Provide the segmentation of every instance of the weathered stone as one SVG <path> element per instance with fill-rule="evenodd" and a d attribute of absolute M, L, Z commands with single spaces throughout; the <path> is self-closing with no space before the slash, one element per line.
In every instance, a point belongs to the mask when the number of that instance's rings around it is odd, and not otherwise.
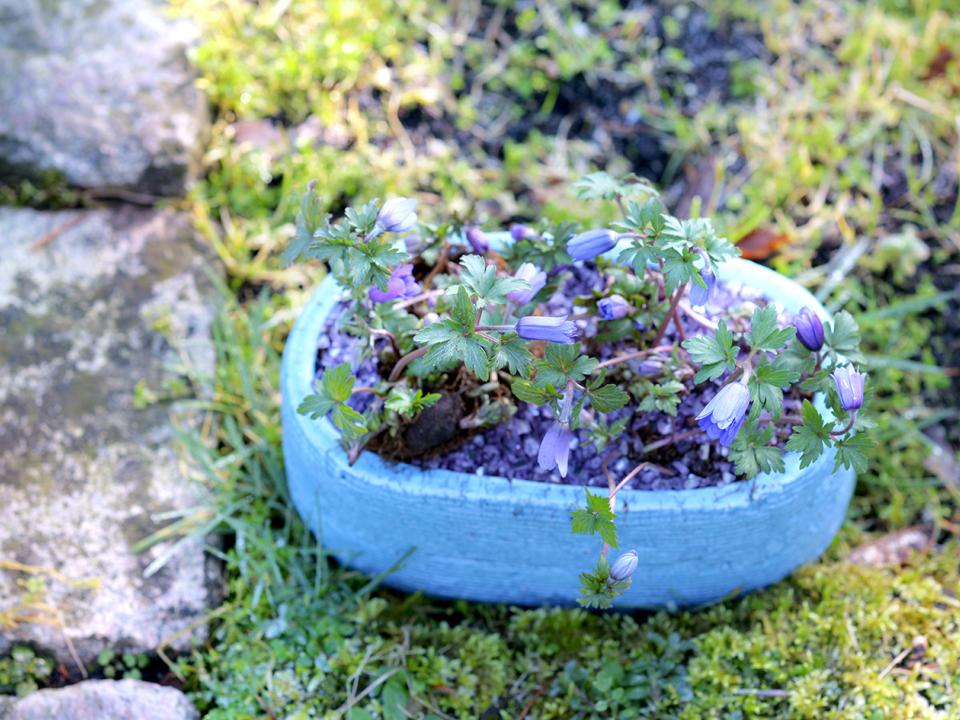
<path fill-rule="evenodd" d="M 63 688 L 37 691 L 11 703 L 5 708 L 0 705 L 0 720 L 194 720 L 200 716 L 196 709 L 182 692 L 176 689 L 136 680 L 91 680 Z"/>
<path fill-rule="evenodd" d="M 137 554 L 131 546 L 170 522 L 170 513 L 197 505 L 196 486 L 183 475 L 171 429 L 171 411 L 183 423 L 191 419 L 179 405 L 162 402 L 134 409 L 137 383 L 156 390 L 176 375 L 169 365 L 187 361 L 203 373 L 214 365 L 209 333 L 212 315 L 211 284 L 204 270 L 206 257 L 186 217 L 175 212 L 136 209 L 48 212 L 0 208 L 0 236 L 4 255 L 0 267 L 0 654 L 16 642 L 34 643 L 74 668 L 74 652 L 84 664 L 105 648 L 145 653 L 167 640 L 173 649 L 184 649 L 206 634 L 202 623 L 192 627 L 215 600 L 217 567 L 205 557 L 201 538 L 179 547 L 160 571 L 145 578 L 144 571 L 170 547 L 164 543 Z M 11 629 L 3 627 L 4 615 L 20 618 Z"/>
<path fill-rule="evenodd" d="M 172 20 L 161 0 L 0 0 L 0 174 L 27 175 L 56 170 L 69 184 L 104 191 L 120 188 L 159 195 L 181 195 L 198 162 L 202 138 L 209 124 L 206 102 L 184 52 L 197 33 L 186 20 Z"/>

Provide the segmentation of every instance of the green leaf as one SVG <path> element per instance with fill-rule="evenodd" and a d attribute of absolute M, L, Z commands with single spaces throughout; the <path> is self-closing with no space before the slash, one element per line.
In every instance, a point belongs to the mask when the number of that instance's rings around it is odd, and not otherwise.
<path fill-rule="evenodd" d="M 729 457 L 734 463 L 736 472 L 750 479 L 762 472 L 770 473 L 781 472 L 785 469 L 782 452 L 779 448 L 769 445 L 773 432 L 773 428 L 769 426 L 759 429 L 754 426 L 746 426 L 738 435 L 731 446 Z"/>
<path fill-rule="evenodd" d="M 552 343 L 546 346 L 544 358 L 536 363 L 537 372 L 536 383 L 543 385 L 552 385 L 558 388 L 565 386 L 569 380 L 579 382 L 592 373 L 598 364 L 597 360 L 579 354 L 579 345 L 564 345 Z"/>
<path fill-rule="evenodd" d="M 460 276 L 460 289 L 465 288 L 477 296 L 477 305 L 482 308 L 491 305 L 499 305 L 505 302 L 509 293 L 529 287 L 525 281 L 514 278 L 501 278 L 497 276 L 496 266 L 487 263 L 485 259 L 478 255 L 468 255 L 459 260 L 464 269 Z"/>
<path fill-rule="evenodd" d="M 789 438 L 786 445 L 787 450 L 801 453 L 800 465 L 801 469 L 810 465 L 818 459 L 826 445 L 831 442 L 830 432 L 834 427 L 834 423 L 825 422 L 818 411 L 809 400 L 804 400 L 802 408 L 803 426 L 793 426 L 793 432 Z"/>
<path fill-rule="evenodd" d="M 793 327 L 781 328 L 777 326 L 778 318 L 776 309 L 772 304 L 762 308 L 756 308 L 753 315 L 749 337 L 749 341 L 752 351 L 776 351 L 792 339 L 796 332 Z"/>
<path fill-rule="evenodd" d="M 325 371 L 322 377 L 322 386 L 328 396 L 333 400 L 339 402 L 344 402 L 350 398 L 355 379 L 348 363 L 341 363 L 333 368 Z"/>
<path fill-rule="evenodd" d="M 840 311 L 835 315 L 832 323 L 828 323 L 825 329 L 825 338 L 826 344 L 838 353 L 852 358 L 856 356 L 859 350 L 860 338 L 859 327 L 851 314 L 846 311 Z"/>
<path fill-rule="evenodd" d="M 619 540 L 613 512 L 610 510 L 608 498 L 601 495 L 593 495 L 585 488 L 587 507 L 574 510 L 571 523 L 572 531 L 576 534 L 599 534 L 602 540 L 613 548 L 617 548 Z"/>
<path fill-rule="evenodd" d="M 777 419 L 783 410 L 783 389 L 787 388 L 799 379 L 800 373 L 785 363 L 781 363 L 779 357 L 772 364 L 766 357 L 762 357 L 755 367 L 755 371 L 751 376 L 749 383 L 752 397 L 757 409 L 766 409 Z"/>
<path fill-rule="evenodd" d="M 573 184 L 577 198 L 583 200 L 613 200 L 619 197 L 623 198 L 656 197 L 658 194 L 654 187 L 645 179 L 632 174 L 627 175 L 620 179 L 615 179 L 607 173 L 602 171 L 588 174 Z"/>
<path fill-rule="evenodd" d="M 356 437 L 366 432 L 366 421 L 363 415 L 344 403 L 338 403 L 333 409 L 331 415 L 331 419 L 334 425 L 348 438 Z"/>
<path fill-rule="evenodd" d="M 695 336 L 684 341 L 681 346 L 689 353 L 692 360 L 702 366 L 695 376 L 695 382 L 699 383 L 720 377 L 724 372 L 734 370 L 736 361 L 737 353 L 734 347 L 732 334 L 727 327 L 725 322 L 721 320 L 715 333 Z"/>
<path fill-rule="evenodd" d="M 455 322 L 449 319 L 444 319 L 422 329 L 414 336 L 414 340 L 419 344 L 433 345 L 445 342 L 458 337 L 462 337 L 462 330 Z"/>
<path fill-rule="evenodd" d="M 500 342 L 494 349 L 492 361 L 493 369 L 498 370 L 506 366 L 511 374 L 525 377 L 529 374 L 533 359 L 532 355 L 527 348 L 526 341 L 514 334 L 507 334 L 500 337 Z"/>
<path fill-rule="evenodd" d="M 289 264 L 303 257 L 313 241 L 315 232 L 327 218 L 322 215 L 322 208 L 319 196 L 315 193 L 312 184 L 302 197 L 295 223 L 296 230 L 295 235 L 281 256 L 281 261 L 285 264 Z"/>
<path fill-rule="evenodd" d="M 542 386 L 534 383 L 528 380 L 520 379 L 516 379 L 511 385 L 512 392 L 519 400 L 536 405 L 541 406 L 561 396 L 552 386 Z"/>
<path fill-rule="evenodd" d="M 309 417 L 314 420 L 327 415 L 338 403 L 324 394 L 312 394 L 307 396 L 303 399 L 298 407 L 298 413 Z"/>
<path fill-rule="evenodd" d="M 665 289 L 668 294 L 672 294 L 680 285 L 700 280 L 700 275 L 696 264 L 700 254 L 693 249 L 687 248 L 680 250 L 668 248 L 663 251 L 662 257 L 664 262 L 663 270 L 664 274 Z"/>
<path fill-rule="evenodd" d="M 669 380 L 656 383 L 648 379 L 642 379 L 631 386 L 631 390 L 639 401 L 637 409 L 643 412 L 658 410 L 672 416 L 676 416 L 679 403 L 681 399 L 681 394 L 685 388 L 684 384 L 675 380 Z"/>
<path fill-rule="evenodd" d="M 862 434 L 858 434 L 836 441 L 837 454 L 835 461 L 834 471 L 838 470 L 841 466 L 852 469 L 857 473 L 865 473 L 868 468 L 868 460 L 867 451 L 876 446 L 875 442 L 870 438 Z"/>
<path fill-rule="evenodd" d="M 476 311 L 466 290 L 461 285 L 458 289 L 453 307 L 451 310 L 451 317 L 463 334 L 472 336 L 475 332 Z"/>
<path fill-rule="evenodd" d="M 589 390 L 587 394 L 592 406 L 597 412 L 606 413 L 622 408 L 630 401 L 630 395 L 615 385 L 609 384 L 600 387 L 594 390 Z"/>
<path fill-rule="evenodd" d="M 437 393 L 424 394 L 421 389 L 414 390 L 401 386 L 397 386 L 392 388 L 384 403 L 386 408 L 407 417 L 413 417 L 424 409 L 433 405 L 440 399 L 441 395 Z"/>

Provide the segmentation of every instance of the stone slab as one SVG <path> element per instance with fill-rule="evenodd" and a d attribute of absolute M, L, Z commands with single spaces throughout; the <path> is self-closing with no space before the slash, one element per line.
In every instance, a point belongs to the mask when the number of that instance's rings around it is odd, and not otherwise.
<path fill-rule="evenodd" d="M 126 209 L 49 212 L 0 208 L 0 486 L 0 654 L 18 642 L 32 643 L 74 668 L 74 655 L 87 664 L 104 648 L 147 653 L 171 637 L 173 650 L 184 649 L 205 636 L 203 623 L 193 627 L 218 598 L 217 567 L 205 554 L 200 538 L 179 549 L 158 573 L 144 577 L 147 566 L 169 548 L 164 543 L 137 554 L 131 547 L 170 521 L 171 513 L 197 506 L 197 487 L 187 477 L 172 434 L 171 415 L 186 423 L 191 418 L 179 404 L 162 402 L 134 409 L 137 383 L 155 389 L 179 374 L 172 365 L 186 361 L 204 373 L 213 367 L 210 327 L 213 314 L 211 283 L 204 269 L 211 265 L 185 216 L 168 210 Z"/>
<path fill-rule="evenodd" d="M 0 720 L 197 720 L 199 714 L 186 696 L 177 689 L 135 680 L 89 680 L 65 688 L 40 690 L 0 707 Z"/>
<path fill-rule="evenodd" d="M 195 84 L 195 74 L 186 57 L 186 49 L 195 40 L 196 31 L 188 21 L 172 19 L 164 3 L 154 0 L 0 0 L 0 174 L 26 176 L 56 170 L 72 185 L 102 191 L 123 189 L 164 196 L 181 195 L 196 168 L 209 121 L 205 97 Z"/>

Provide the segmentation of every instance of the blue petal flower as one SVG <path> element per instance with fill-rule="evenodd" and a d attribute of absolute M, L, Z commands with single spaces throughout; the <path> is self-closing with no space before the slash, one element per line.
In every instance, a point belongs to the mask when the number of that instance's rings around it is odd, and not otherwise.
<path fill-rule="evenodd" d="M 601 228 L 585 231 L 575 236 L 567 242 L 567 253 L 575 260 L 590 260 L 610 250 L 617 244 L 617 234 L 608 229 Z"/>
<path fill-rule="evenodd" d="M 370 288 L 368 297 L 375 302 L 386 302 L 400 298 L 408 298 L 417 295 L 422 289 L 412 276 L 413 266 L 408 264 L 396 267 L 392 272 L 385 290 L 375 287 Z"/>
<path fill-rule="evenodd" d="M 815 352 L 820 350 L 823 346 L 824 342 L 824 329 L 820 318 L 812 311 L 808 308 L 804 307 L 797 316 L 794 323 L 797 333 L 798 340 L 808 349 Z"/>
<path fill-rule="evenodd" d="M 546 273 L 531 263 L 527 262 L 522 264 L 518 269 L 514 277 L 526 281 L 529 287 L 525 289 L 513 291 L 507 295 L 508 299 L 522 306 L 530 302 L 543 287 L 546 282 Z"/>
<path fill-rule="evenodd" d="M 561 477 L 566 477 L 569 457 L 569 449 L 573 436 L 567 425 L 555 422 L 545 434 L 540 446 L 538 454 L 538 466 L 544 470 L 551 470 L 557 466 Z"/>
<path fill-rule="evenodd" d="M 418 200 L 401 197 L 388 199 L 381 208 L 378 214 L 376 222 L 377 226 L 385 231 L 394 232 L 406 232 L 411 230 L 416 226 L 417 218 L 415 211 Z"/>
<path fill-rule="evenodd" d="M 750 403 L 750 391 L 742 382 L 736 382 L 724 386 L 696 417 L 698 423 L 711 439 L 719 441 L 722 445 L 729 446 L 735 437 L 743 423 Z"/>
<path fill-rule="evenodd" d="M 567 320 L 567 316 L 554 317 L 526 316 L 517 321 L 516 332 L 520 337 L 530 340 L 539 340 L 563 344 L 573 344 L 578 336 L 578 330 L 573 322 Z"/>
<path fill-rule="evenodd" d="M 832 376 L 836 384 L 841 404 L 844 410 L 851 411 L 861 409 L 863 402 L 865 381 L 868 375 L 858 372 L 853 366 L 849 365 L 835 369 Z"/>
<path fill-rule="evenodd" d="M 598 301 L 597 306 L 598 312 L 601 318 L 605 320 L 616 320 L 625 317 L 629 312 L 631 308 L 629 303 L 620 294 L 615 294 Z"/>
<path fill-rule="evenodd" d="M 692 283 L 689 292 L 689 299 L 692 306 L 704 306 L 710 301 L 716 285 L 716 278 L 712 270 L 708 265 L 700 272 L 701 276 L 706 284 L 706 287 L 700 287 L 697 283 Z"/>

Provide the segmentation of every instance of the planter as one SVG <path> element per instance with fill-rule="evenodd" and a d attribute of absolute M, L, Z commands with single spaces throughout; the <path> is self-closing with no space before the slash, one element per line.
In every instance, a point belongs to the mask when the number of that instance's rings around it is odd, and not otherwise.
<path fill-rule="evenodd" d="M 421 590 L 433 596 L 530 605 L 576 603 L 580 573 L 594 564 L 600 541 L 570 533 L 570 510 L 583 502 L 583 487 L 513 480 L 440 470 L 425 471 L 405 463 L 388 463 L 369 450 L 351 467 L 329 420 L 314 421 L 297 414 L 296 407 L 311 390 L 319 334 L 336 301 L 337 287 L 330 277 L 322 283 L 296 323 L 285 347 L 281 377 L 283 437 L 289 491 L 300 514 L 335 558 L 369 575 L 385 574 L 384 584 L 405 591 Z M 796 453 L 786 454 L 786 473 L 721 487 L 681 491 L 620 491 L 617 521 L 624 549 L 636 548 L 641 559 L 630 589 L 617 602 L 618 607 L 682 606 L 712 601 L 773 583 L 822 554 L 841 525 L 855 483 L 853 471 L 833 472 L 833 450 L 802 471 Z M 744 260 L 731 260 L 722 268 L 720 279 L 743 281 L 794 312 L 806 304 L 826 318 L 822 306 L 803 288 L 771 270 Z"/>

